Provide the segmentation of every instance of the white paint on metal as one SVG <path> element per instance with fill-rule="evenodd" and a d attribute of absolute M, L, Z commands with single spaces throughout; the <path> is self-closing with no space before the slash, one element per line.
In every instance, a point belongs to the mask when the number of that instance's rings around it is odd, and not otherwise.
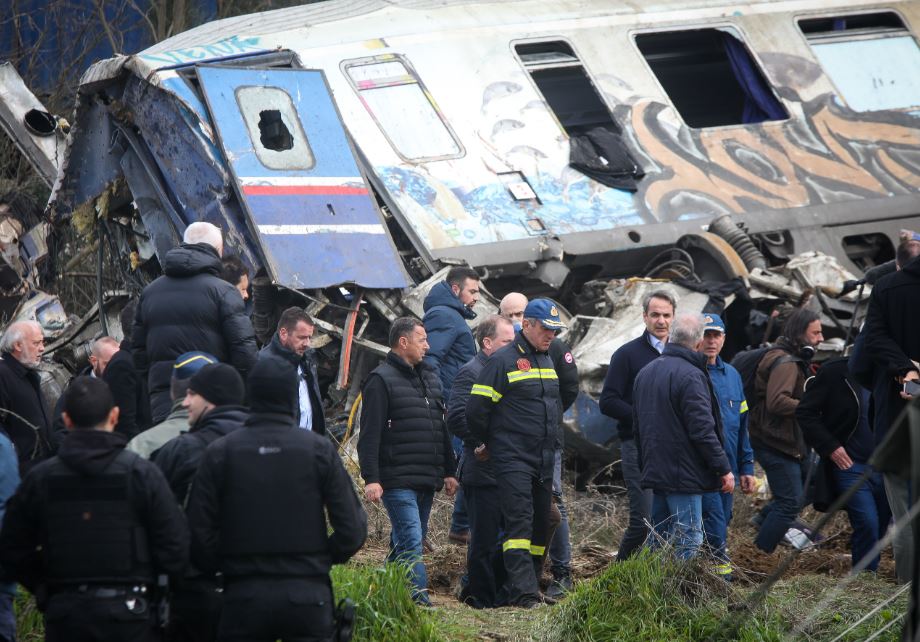
<path fill-rule="evenodd" d="M 383 224 L 344 224 L 338 225 L 332 224 L 312 225 L 306 224 L 304 225 L 259 225 L 258 228 L 261 234 L 270 235 L 302 235 L 332 233 L 337 234 L 369 234 L 382 235 L 386 233 Z"/>

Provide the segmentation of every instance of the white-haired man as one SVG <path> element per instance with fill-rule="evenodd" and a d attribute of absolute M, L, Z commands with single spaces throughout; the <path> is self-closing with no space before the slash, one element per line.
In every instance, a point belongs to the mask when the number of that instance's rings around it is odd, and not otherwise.
<path fill-rule="evenodd" d="M 2 356 L 0 363 L 0 425 L 15 445 L 21 473 L 25 474 L 31 466 L 50 454 L 50 415 L 41 388 L 38 369 L 44 350 L 44 339 L 41 326 L 33 321 L 18 321 L 9 325 L 0 339 L 0 352 Z"/>
<path fill-rule="evenodd" d="M 205 221 L 190 224 L 184 234 L 182 244 L 167 253 L 163 262 L 163 275 L 147 286 L 142 293 L 137 308 L 132 336 L 132 352 L 137 370 L 147 376 L 153 423 L 160 423 L 170 412 L 170 377 L 175 358 L 189 351 L 204 351 L 214 355 L 222 362 L 232 364 L 244 377 L 257 356 L 253 327 L 247 316 L 241 295 L 234 286 L 221 279 L 223 242 L 219 228 Z"/>

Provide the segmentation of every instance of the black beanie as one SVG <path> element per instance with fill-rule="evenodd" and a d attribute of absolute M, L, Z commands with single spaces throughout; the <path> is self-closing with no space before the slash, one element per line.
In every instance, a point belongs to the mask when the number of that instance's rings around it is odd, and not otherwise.
<path fill-rule="evenodd" d="M 298 378 L 296 367 L 290 362 L 284 359 L 259 359 L 250 371 L 248 378 L 250 408 L 251 412 L 272 413 L 277 413 L 295 417 L 299 401 Z"/>
<path fill-rule="evenodd" d="M 208 401 L 216 406 L 233 405 L 240 405 L 244 404 L 245 390 L 243 381 L 237 370 L 228 364 L 218 363 L 204 365 L 192 376 L 189 382 L 189 390 L 203 397 Z"/>

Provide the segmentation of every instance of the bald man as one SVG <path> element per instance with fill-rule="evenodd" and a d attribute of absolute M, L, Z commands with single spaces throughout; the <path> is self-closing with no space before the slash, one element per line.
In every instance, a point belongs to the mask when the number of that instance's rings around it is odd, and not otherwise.
<path fill-rule="evenodd" d="M 18 321 L 9 325 L 0 339 L 0 352 L 2 356 L 0 363 L 0 424 L 16 447 L 20 470 L 23 475 L 35 464 L 50 455 L 50 415 L 42 391 L 38 369 L 45 348 L 42 327 L 34 321 Z"/>
<path fill-rule="evenodd" d="M 561 442 L 556 449 L 552 489 L 554 502 L 559 514 L 558 526 L 551 538 L 549 552 L 553 582 L 546 592 L 547 597 L 557 599 L 572 588 L 570 533 L 566 507 L 563 500 L 561 478 L 563 446 Z M 559 379 L 561 408 L 560 417 L 574 402 L 578 393 L 578 372 L 570 347 L 557 336 L 550 345 L 549 354 Z M 499 314 L 513 322 L 516 331 L 520 330 L 528 300 L 526 296 L 518 292 L 510 292 L 499 303 Z M 559 433 L 564 436 L 564 428 Z"/>

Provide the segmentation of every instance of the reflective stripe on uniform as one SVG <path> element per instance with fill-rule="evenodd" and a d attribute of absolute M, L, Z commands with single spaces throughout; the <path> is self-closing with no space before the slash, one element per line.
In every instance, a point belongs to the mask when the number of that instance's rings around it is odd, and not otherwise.
<path fill-rule="evenodd" d="M 558 379 L 556 371 L 551 368 L 536 368 L 526 371 L 519 370 L 508 372 L 507 375 L 509 383 L 513 383 L 519 381 L 533 379 Z"/>
<path fill-rule="evenodd" d="M 531 545 L 530 550 L 531 555 L 536 556 L 543 556 L 545 552 L 545 546 L 541 546 Z"/>
<path fill-rule="evenodd" d="M 712 567 L 716 575 L 728 575 L 732 574 L 732 567 L 730 563 L 725 563 L 723 564 L 716 564 Z"/>
<path fill-rule="evenodd" d="M 496 403 L 502 399 L 502 395 L 493 388 L 492 387 L 479 384 L 474 384 L 471 391 L 471 395 L 477 395 L 489 398 Z"/>
<path fill-rule="evenodd" d="M 746 400 L 742 400 L 740 407 L 740 413 L 743 413 L 748 412 L 749 409 L 748 404 Z"/>
<path fill-rule="evenodd" d="M 529 539 L 509 539 L 504 542 L 502 549 L 504 551 L 513 550 L 523 550 L 527 551 L 531 549 L 531 543 Z"/>

